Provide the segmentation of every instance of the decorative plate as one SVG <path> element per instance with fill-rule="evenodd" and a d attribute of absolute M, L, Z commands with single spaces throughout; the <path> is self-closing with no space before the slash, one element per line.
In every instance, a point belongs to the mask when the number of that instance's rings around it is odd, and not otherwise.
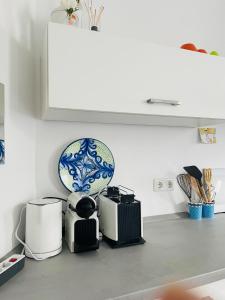
<path fill-rule="evenodd" d="M 0 140 L 0 164 L 4 164 L 5 160 L 5 144 L 4 140 Z"/>
<path fill-rule="evenodd" d="M 99 192 L 103 188 L 108 185 L 111 180 L 113 176 L 115 167 L 113 155 L 109 149 L 105 144 L 98 140 L 90 138 L 84 138 L 73 142 L 65 149 L 60 158 L 58 168 L 59 172 L 59 176 L 64 186 L 71 192 L 85 192 L 91 195 Z"/>

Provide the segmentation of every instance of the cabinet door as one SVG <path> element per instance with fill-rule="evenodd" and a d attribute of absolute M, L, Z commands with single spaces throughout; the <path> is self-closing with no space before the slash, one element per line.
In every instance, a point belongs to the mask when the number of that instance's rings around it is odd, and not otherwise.
<path fill-rule="evenodd" d="M 48 30 L 48 104 L 50 108 L 73 109 L 77 110 L 148 115 L 211 118 L 225 119 L 225 59 L 208 55 L 156 45 L 151 43 L 109 36 L 101 33 L 77 29 L 72 27 L 50 23 Z M 150 98 L 161 99 L 166 103 L 149 104 L 145 101 Z M 169 100 L 181 102 L 179 106 L 170 105 Z"/>

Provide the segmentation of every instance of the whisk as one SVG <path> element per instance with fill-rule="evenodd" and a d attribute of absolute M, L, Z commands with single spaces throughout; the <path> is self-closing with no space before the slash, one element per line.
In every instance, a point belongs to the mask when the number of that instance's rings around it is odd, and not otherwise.
<path fill-rule="evenodd" d="M 96 31 L 98 31 L 98 29 L 102 14 L 104 10 L 104 6 L 102 6 L 98 9 L 93 7 L 92 2 L 92 0 L 90 5 L 89 6 L 85 0 L 84 1 L 84 3 L 88 14 L 89 22 L 91 30 Z"/>
<path fill-rule="evenodd" d="M 180 187 L 186 195 L 191 203 L 196 203 L 198 204 L 203 202 L 203 197 L 199 188 L 196 178 L 193 177 L 188 174 L 179 174 L 177 177 L 177 181 Z"/>
<path fill-rule="evenodd" d="M 189 175 L 187 174 L 180 174 L 177 176 L 177 180 L 178 184 L 183 191 L 186 195 L 190 201 L 191 203 L 192 195 L 191 180 Z"/>

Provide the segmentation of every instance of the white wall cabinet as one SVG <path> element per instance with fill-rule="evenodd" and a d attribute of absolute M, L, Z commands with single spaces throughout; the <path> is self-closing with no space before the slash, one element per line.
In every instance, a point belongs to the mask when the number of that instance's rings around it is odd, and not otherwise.
<path fill-rule="evenodd" d="M 194 127 L 225 122 L 225 59 L 203 54 L 154 44 L 147 42 L 116 37 L 96 32 L 81 30 L 65 25 L 49 23 L 46 43 L 43 59 L 43 85 L 44 97 L 42 115 L 44 120 L 56 120 L 90 122 L 157 125 Z M 164 103 L 147 104 L 148 98 L 164 100 Z M 181 105 L 171 105 L 169 101 L 179 101 Z"/>

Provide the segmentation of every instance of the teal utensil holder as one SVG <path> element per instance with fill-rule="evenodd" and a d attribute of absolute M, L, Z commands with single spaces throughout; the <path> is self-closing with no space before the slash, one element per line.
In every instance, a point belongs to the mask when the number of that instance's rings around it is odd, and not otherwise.
<path fill-rule="evenodd" d="M 189 217 L 194 220 L 198 220 L 202 219 L 202 204 L 200 203 L 197 204 L 193 203 L 188 203 L 189 211 Z"/>
<path fill-rule="evenodd" d="M 210 219 L 214 217 L 214 203 L 204 203 L 202 207 L 202 214 L 203 218 L 208 218 Z"/>

